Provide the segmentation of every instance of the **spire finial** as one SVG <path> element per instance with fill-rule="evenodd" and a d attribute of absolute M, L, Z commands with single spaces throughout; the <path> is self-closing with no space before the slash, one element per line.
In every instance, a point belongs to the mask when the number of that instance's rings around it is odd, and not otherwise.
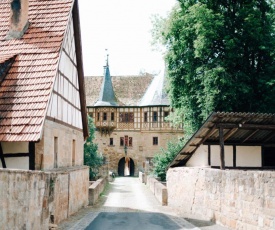
<path fill-rule="evenodd" d="M 109 54 L 108 53 L 108 49 L 105 49 L 106 53 L 106 67 L 108 67 L 109 66 L 108 61 Z"/>

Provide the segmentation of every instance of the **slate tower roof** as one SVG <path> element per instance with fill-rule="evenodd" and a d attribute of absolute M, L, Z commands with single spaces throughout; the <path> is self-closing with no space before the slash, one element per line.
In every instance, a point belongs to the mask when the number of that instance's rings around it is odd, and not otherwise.
<path fill-rule="evenodd" d="M 117 98 L 116 97 L 114 92 L 112 83 L 111 78 L 108 61 L 108 56 L 107 59 L 106 66 L 104 66 L 104 76 L 100 92 L 99 97 L 94 106 L 118 106 Z"/>
<path fill-rule="evenodd" d="M 165 87 L 166 81 L 165 72 L 160 72 L 160 74 L 156 75 L 145 93 L 141 100 L 139 104 L 139 106 L 160 106 L 158 105 L 168 106 L 170 105 L 167 93 L 165 91 Z"/>

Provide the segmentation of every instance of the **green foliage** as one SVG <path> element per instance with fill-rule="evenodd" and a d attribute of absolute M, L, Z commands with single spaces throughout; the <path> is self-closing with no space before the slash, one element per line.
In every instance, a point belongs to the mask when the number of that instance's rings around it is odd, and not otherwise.
<path fill-rule="evenodd" d="M 93 143 L 95 132 L 95 126 L 94 126 L 92 118 L 88 116 L 88 120 L 89 136 L 86 141 L 86 142 L 84 145 L 84 164 L 90 167 L 89 174 L 90 180 L 92 180 L 98 175 L 98 171 L 99 167 L 103 164 L 103 157 L 99 154 L 98 153 L 98 148 L 97 144 Z"/>
<path fill-rule="evenodd" d="M 153 161 L 154 166 L 153 169 L 153 174 L 161 179 L 161 181 L 165 181 L 166 179 L 166 170 L 168 166 L 183 146 L 183 142 L 179 140 L 177 142 L 173 141 L 169 141 L 167 144 L 167 149 L 161 148 L 159 153 L 155 154 Z"/>
<path fill-rule="evenodd" d="M 153 32 L 154 42 L 164 44 L 166 48 L 166 58 L 169 84 L 168 91 L 172 104 L 177 114 L 181 114 L 184 122 L 184 129 L 191 133 L 197 130 L 212 111 L 237 112 L 266 112 L 275 113 L 275 62 L 275 45 L 274 0 L 250 0 L 230 1 L 202 0 L 198 1 L 190 0 L 179 0 L 179 5 L 175 7 L 167 19 L 157 18 Z"/>

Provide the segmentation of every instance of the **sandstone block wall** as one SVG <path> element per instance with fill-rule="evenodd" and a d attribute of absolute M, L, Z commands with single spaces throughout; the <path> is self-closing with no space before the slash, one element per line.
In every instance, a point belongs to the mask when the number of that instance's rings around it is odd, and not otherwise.
<path fill-rule="evenodd" d="M 56 136 L 57 140 L 57 161 L 56 163 L 57 167 L 63 167 L 78 166 L 83 165 L 83 151 L 84 145 L 83 132 L 72 128 L 46 119 L 44 126 L 43 136 L 41 140 L 35 145 L 35 168 L 39 170 L 42 169 L 46 170 L 49 169 L 53 169 L 55 160 L 54 157 L 55 145 L 54 140 Z M 73 153 L 75 154 L 73 163 Z"/>
<path fill-rule="evenodd" d="M 153 157 L 156 153 L 160 151 L 160 148 L 167 148 L 167 142 L 170 140 L 176 139 L 180 136 L 182 136 L 182 133 L 166 132 L 144 132 L 128 130 L 126 131 L 122 130 L 118 130 L 111 133 L 111 135 L 101 135 L 99 131 L 95 133 L 95 141 L 98 145 L 98 150 L 105 156 L 108 163 L 107 169 L 105 171 L 107 172 L 112 171 L 118 174 L 118 164 L 121 158 L 125 158 L 125 153 L 124 146 L 120 146 L 120 137 L 124 137 L 126 135 L 133 138 L 133 146 L 127 148 L 127 156 L 131 158 L 134 162 L 135 168 L 135 176 L 138 176 L 139 171 L 145 171 L 145 163 L 147 157 Z M 153 145 L 153 137 L 158 137 L 158 145 Z M 113 138 L 114 143 L 110 147 L 110 138 Z"/>
<path fill-rule="evenodd" d="M 103 192 L 107 182 L 107 177 L 105 177 L 100 179 L 99 179 L 96 181 L 91 185 L 90 184 L 89 191 L 89 205 L 94 205 L 98 199 L 101 193 Z"/>
<path fill-rule="evenodd" d="M 6 230 L 15 229 L 23 229 L 30 230 L 34 229 L 49 230 L 49 223 L 57 224 L 82 207 L 88 205 L 88 169 L 86 166 L 70 168 L 70 169 L 44 172 L 38 171 L 4 169 L 0 169 L 0 202 L 1 206 L 0 211 L 0 229 Z"/>
<path fill-rule="evenodd" d="M 157 180 L 153 177 L 152 176 L 148 176 L 147 179 L 147 184 L 149 188 L 153 193 L 158 200 L 163 206 L 167 205 L 168 196 L 167 191 L 167 190 L 166 186 L 161 183 L 161 182 Z"/>
<path fill-rule="evenodd" d="M 206 168 L 196 168 L 182 167 L 180 168 L 172 168 L 168 170 L 167 177 L 168 201 L 168 205 L 177 208 L 180 212 L 192 214 L 215 221 L 232 229 L 246 229 L 253 230 L 259 229 L 264 230 L 271 229 L 275 229 L 275 171 L 259 171 L 221 170 Z"/>

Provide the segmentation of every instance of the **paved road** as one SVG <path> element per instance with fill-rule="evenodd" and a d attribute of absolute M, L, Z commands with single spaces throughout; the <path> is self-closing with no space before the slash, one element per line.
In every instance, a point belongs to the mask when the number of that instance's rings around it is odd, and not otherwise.
<path fill-rule="evenodd" d="M 134 230 L 138 229 L 145 230 L 160 230 L 164 229 L 169 230 L 177 230 L 184 229 L 193 230 L 206 229 L 212 230 L 225 229 L 218 226 L 204 222 L 197 221 L 193 221 L 194 225 L 187 221 L 183 218 L 178 216 L 176 212 L 172 208 L 165 206 L 161 206 L 147 186 L 141 183 L 138 178 L 128 177 L 119 177 L 114 179 L 116 180 L 110 183 L 104 194 L 96 205 L 82 210 L 59 225 L 59 229 L 74 230 Z M 200 226 L 201 228 L 195 227 Z"/>

